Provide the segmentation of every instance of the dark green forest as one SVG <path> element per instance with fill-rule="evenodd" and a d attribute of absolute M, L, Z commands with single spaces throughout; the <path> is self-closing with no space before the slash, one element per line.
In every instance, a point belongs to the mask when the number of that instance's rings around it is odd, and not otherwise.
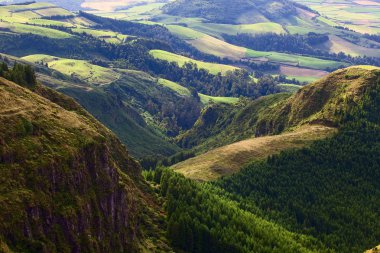
<path fill-rule="evenodd" d="M 18 84 L 22 86 L 27 88 L 32 89 L 36 86 L 37 82 L 34 70 L 30 65 L 26 65 L 20 64 L 16 62 L 13 65 L 13 67 L 9 67 L 7 63 L 10 60 L 6 57 L 3 62 L 1 56 L 0 61 L 0 77 L 2 77 Z"/>

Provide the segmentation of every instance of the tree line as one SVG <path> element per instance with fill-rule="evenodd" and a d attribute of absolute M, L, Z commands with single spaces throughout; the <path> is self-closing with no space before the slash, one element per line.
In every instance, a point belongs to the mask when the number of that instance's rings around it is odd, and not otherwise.
<path fill-rule="evenodd" d="M 186 252 L 203 253 L 241 253 L 262 252 L 287 253 L 330 252 L 317 240 L 309 236 L 293 233 L 274 223 L 270 222 L 240 208 L 239 203 L 230 199 L 222 189 L 209 184 L 202 184 L 185 178 L 169 169 L 158 168 L 154 171 L 144 172 L 146 179 L 157 186 L 158 192 L 165 200 L 165 208 L 167 212 L 167 235 L 173 247 L 178 250 Z"/>
<path fill-rule="evenodd" d="M 0 57 L 0 77 L 2 77 L 18 84 L 22 86 L 27 88 L 32 89 L 37 85 L 37 82 L 34 70 L 30 65 L 26 65 L 20 64 L 16 62 L 13 65 L 13 67 L 9 67 L 7 63 L 9 59 L 5 57 L 3 61 L 1 55 Z"/>

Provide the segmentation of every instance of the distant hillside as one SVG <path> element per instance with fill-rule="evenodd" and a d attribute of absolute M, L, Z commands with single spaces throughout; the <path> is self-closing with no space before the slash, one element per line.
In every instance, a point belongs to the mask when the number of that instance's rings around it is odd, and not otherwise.
<path fill-rule="evenodd" d="M 26 0 L 0 0 L 0 4 L 17 4 L 24 3 L 35 2 L 50 3 L 55 5 L 60 6 L 68 10 L 72 11 L 76 11 L 82 9 L 81 6 L 82 3 L 86 1 L 84 0 L 67 0 L 63 1 L 57 0 L 30 0 L 32 1 Z"/>
<path fill-rule="evenodd" d="M 264 0 L 255 1 L 251 0 L 239 0 L 235 1 L 217 0 L 196 0 L 192 1 L 182 0 L 177 0 L 177 1 L 167 4 L 163 9 L 166 14 L 187 17 L 196 17 L 203 18 L 216 23 L 248 23 L 263 22 L 282 18 L 296 14 L 296 9 L 292 3 L 286 0 L 272 0 L 268 1 Z"/>
<path fill-rule="evenodd" d="M 128 154 L 127 150 L 115 136 L 71 99 L 45 87 L 37 85 L 33 92 L 0 77 L 0 144 L 0 228 L 0 247 L 2 252 L 138 252 L 144 249 L 170 251 L 164 239 L 160 239 L 160 229 L 151 223 L 152 219 L 162 219 L 148 187 L 140 175 L 140 167 Z M 152 229 L 154 236 L 142 234 Z M 153 246 L 149 240 L 158 241 Z M 141 221 L 141 215 L 147 216 Z"/>

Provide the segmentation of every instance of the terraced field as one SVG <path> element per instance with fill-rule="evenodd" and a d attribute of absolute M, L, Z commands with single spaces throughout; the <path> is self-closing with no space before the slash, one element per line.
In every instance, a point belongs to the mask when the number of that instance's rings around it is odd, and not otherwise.
<path fill-rule="evenodd" d="M 285 133 L 280 135 L 262 137 L 245 140 L 215 149 L 198 156 L 172 166 L 172 169 L 180 173 L 189 178 L 200 181 L 208 181 L 215 180 L 222 176 L 230 175 L 237 172 L 246 164 L 255 160 L 260 160 L 287 149 L 304 147 L 316 140 L 325 138 L 336 132 L 336 129 L 317 125 L 306 125 L 292 132 Z"/>
<path fill-rule="evenodd" d="M 194 60 L 190 58 L 175 54 L 166 51 L 160 50 L 151 50 L 150 53 L 152 56 L 158 59 L 165 60 L 171 62 L 176 62 L 181 67 L 186 63 L 190 62 L 196 64 L 198 67 L 209 71 L 210 73 L 215 75 L 219 73 L 225 74 L 226 72 L 231 71 L 238 69 L 238 68 L 233 66 L 220 64 L 204 62 L 200 61 Z"/>

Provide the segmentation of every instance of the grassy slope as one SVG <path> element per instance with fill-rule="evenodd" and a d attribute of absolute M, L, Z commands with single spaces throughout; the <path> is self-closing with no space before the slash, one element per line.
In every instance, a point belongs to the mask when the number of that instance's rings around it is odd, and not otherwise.
<path fill-rule="evenodd" d="M 203 181 L 214 180 L 222 176 L 227 176 L 237 172 L 246 164 L 255 160 L 261 160 L 267 157 L 278 153 L 284 150 L 304 147 L 314 141 L 331 135 L 335 132 L 335 128 L 331 128 L 323 126 L 311 125 L 313 126 L 305 126 L 292 132 L 280 134 L 280 135 L 261 137 L 249 139 L 215 149 L 172 166 L 172 169 L 188 178 Z"/>
<path fill-rule="evenodd" d="M 278 34 L 282 34 L 286 32 L 280 24 L 273 22 L 266 22 L 250 24 L 239 24 L 237 25 L 225 24 L 205 23 L 189 22 L 185 24 L 187 24 L 189 28 L 193 29 L 200 32 L 216 37 L 221 38 L 223 33 L 224 34 L 236 35 L 240 33 L 247 33 L 252 35 L 266 33 L 270 32 Z"/>
<path fill-rule="evenodd" d="M 379 68 L 368 66 L 357 66 L 337 71 L 322 79 L 301 89 L 291 97 L 284 97 L 268 101 L 270 106 L 264 99 L 251 103 L 234 113 L 231 109 L 211 109 L 205 111 L 194 127 L 179 138 L 179 143 L 186 147 L 192 147 L 196 150 L 204 151 L 218 144 L 218 140 L 225 141 L 225 136 L 230 136 L 234 132 L 244 132 L 246 128 L 251 135 L 260 136 L 274 133 L 278 134 L 287 129 L 295 129 L 297 132 L 300 125 L 315 124 L 327 126 L 336 126 L 341 119 L 341 115 L 350 108 L 350 104 L 358 103 L 365 89 L 378 74 Z M 239 147 L 243 142 L 224 149 L 212 151 L 174 166 L 184 174 L 202 180 L 214 179 L 218 176 L 230 173 L 240 167 L 250 159 L 244 159 L 244 144 L 239 150 Z M 221 165 L 222 161 L 230 159 L 233 169 L 229 170 Z M 250 142 L 254 148 L 255 138 Z M 280 146 L 281 142 L 277 142 L 280 149 L 287 146 Z M 197 164 L 196 169 L 190 168 Z M 221 170 L 219 175 L 215 171 Z M 239 157 L 239 152 L 243 154 Z"/>
<path fill-rule="evenodd" d="M 175 54 L 166 51 L 160 50 L 151 50 L 150 53 L 153 57 L 158 58 L 156 59 L 166 60 L 170 62 L 176 62 L 181 67 L 186 63 L 190 62 L 195 64 L 200 68 L 208 70 L 210 73 L 215 75 L 219 73 L 225 74 L 228 71 L 232 71 L 239 68 L 232 66 L 214 63 L 202 62 L 203 61 L 194 60 L 190 58 Z"/>
<path fill-rule="evenodd" d="M 7 29 L 15 33 L 30 33 L 38 35 L 61 39 L 70 38 L 71 36 L 70 34 L 65 32 L 45 27 L 31 25 L 29 24 L 48 25 L 58 25 L 57 21 L 52 21 L 45 19 L 40 19 L 56 15 L 69 16 L 74 14 L 64 9 L 60 8 L 53 5 L 44 3 L 33 3 L 35 4 L 23 5 L 18 5 L 0 6 L 0 14 L 2 22 L 0 22 L 0 28 Z M 58 22 L 63 26 L 70 26 L 70 24 L 63 22 Z"/>
<path fill-rule="evenodd" d="M 70 29 L 75 33 L 85 33 L 104 40 L 110 43 L 121 43 L 129 36 L 118 33 L 112 31 L 100 30 L 93 29 L 87 28 L 72 28 L 74 29 Z"/>
<path fill-rule="evenodd" d="M 120 76 L 120 74 L 111 69 L 109 69 L 99 66 L 88 63 L 87 61 L 61 58 L 47 55 L 30 55 L 22 58 L 22 59 L 33 63 L 37 63 L 41 62 L 48 63 L 49 68 L 53 69 L 69 76 L 75 76 L 84 81 L 95 84 L 107 84 L 111 82 L 116 81 Z"/>
<path fill-rule="evenodd" d="M 250 58 L 262 61 L 267 61 L 315 69 L 337 68 L 346 64 L 334 61 L 320 59 L 313 57 L 308 57 L 283 53 L 257 51 L 233 45 L 222 40 L 200 32 L 190 28 L 172 25 L 169 25 L 168 28 L 171 32 L 183 39 L 187 40 L 188 42 L 199 50 L 203 52 L 224 58 L 224 57 L 236 60 L 244 58 Z"/>
<path fill-rule="evenodd" d="M 202 103 L 202 104 L 206 105 L 210 103 L 211 102 L 219 104 L 234 104 L 238 102 L 239 98 L 233 97 L 220 97 L 210 96 L 199 93 L 198 94 L 199 96 Z M 177 83 L 164 79 L 160 78 L 157 83 L 174 91 L 179 94 L 183 96 L 190 96 L 191 94 L 189 90 L 185 87 Z"/>
<path fill-rule="evenodd" d="M 273 62 L 285 63 L 286 64 L 315 69 L 337 68 L 343 66 L 348 66 L 345 64 L 340 62 L 328 60 L 319 59 L 314 57 L 309 57 L 275 52 L 265 52 L 248 49 L 247 52 L 247 57 L 254 58 L 263 58 Z"/>
<path fill-rule="evenodd" d="M 374 1 L 340 1 L 336 0 L 332 1 L 321 1 L 297 0 L 297 2 L 304 4 L 319 12 L 324 17 L 321 21 L 333 26 L 333 24 L 347 27 L 353 30 L 363 33 L 378 33 L 380 30 L 380 24 L 379 20 L 380 14 L 380 6 Z"/>
<path fill-rule="evenodd" d="M 155 88 L 156 84 L 156 79 L 144 73 L 137 71 L 119 70 L 119 73 L 114 73 L 121 77 L 117 81 L 104 85 L 97 85 L 96 83 L 80 82 L 72 78 L 52 69 L 41 68 L 40 64 L 35 66 L 40 72 L 37 78 L 44 84 L 74 98 L 85 108 L 100 121 L 117 134 L 123 143 L 127 145 L 132 155 L 137 157 L 174 154 L 180 150 L 176 145 L 169 142 L 167 138 L 152 119 L 152 116 L 145 112 L 146 101 L 150 96 L 156 100 L 161 96 L 165 98 L 172 96 L 173 101 L 176 96 L 172 93 Z M 60 58 L 46 55 L 33 55 L 25 58 L 32 62 L 44 60 L 44 62 L 55 61 Z M 88 76 L 97 66 L 85 63 L 85 66 L 90 67 L 89 72 L 80 72 Z M 114 71 L 111 69 L 103 69 L 108 77 Z M 73 67 L 78 65 L 72 64 L 67 69 L 71 71 L 78 71 Z M 21 61 L 17 58 L 14 58 L 15 61 Z"/>
<path fill-rule="evenodd" d="M 202 18 L 215 23 L 225 23 L 229 24 L 240 23 L 256 23 L 258 19 L 257 16 L 261 16 L 263 20 L 274 19 L 274 17 L 279 18 L 295 14 L 295 9 L 288 1 L 279 1 L 275 0 L 250 2 L 242 0 L 237 0 L 233 2 L 220 0 L 217 1 L 213 0 L 205 2 L 204 0 L 196 0 L 192 1 L 180 0 L 168 4 L 163 9 L 165 14 L 187 17 L 195 17 Z"/>
<path fill-rule="evenodd" d="M 164 79 L 160 78 L 157 83 L 174 91 L 181 95 L 186 96 L 190 96 L 191 94 L 189 90 L 185 87 L 178 84 L 169 80 Z"/>
<path fill-rule="evenodd" d="M 51 38 L 55 38 L 62 39 L 69 38 L 73 36 L 68 33 L 60 31 L 53 29 L 42 27 L 17 23 L 10 23 L 0 22 L 0 28 L 4 29 L 8 29 L 12 32 L 17 33 L 30 33 Z"/>

